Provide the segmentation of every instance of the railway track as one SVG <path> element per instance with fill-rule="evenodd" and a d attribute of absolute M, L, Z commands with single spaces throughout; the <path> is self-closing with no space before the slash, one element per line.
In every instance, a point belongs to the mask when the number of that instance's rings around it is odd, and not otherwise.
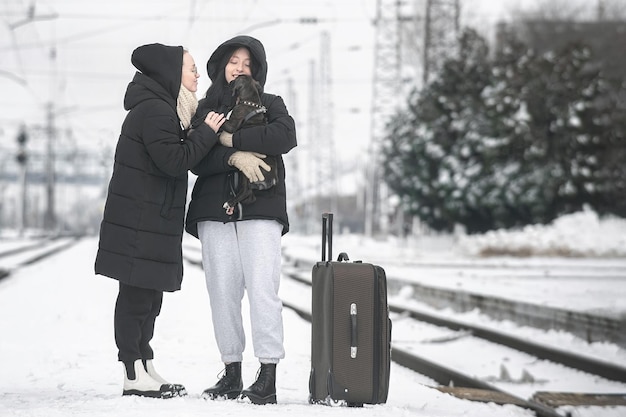
<path fill-rule="evenodd" d="M 473 335 L 473 336 L 527 353 L 541 359 L 553 361 L 581 371 L 588 372 L 615 381 L 626 382 L 626 367 L 608 363 L 604 361 L 542 344 L 501 332 L 482 326 L 457 320 L 430 312 L 420 311 L 410 307 L 396 304 L 390 301 L 389 306 L 390 312 L 395 313 L 398 317 L 407 316 L 419 321 Z M 284 276 L 309 286 L 311 285 L 310 272 L 297 269 L 285 269 Z"/>
<path fill-rule="evenodd" d="M 410 320 L 414 323 L 422 323 L 442 329 L 441 335 L 430 343 L 436 345 L 435 350 L 441 350 L 438 360 L 417 353 L 423 348 L 420 344 L 407 341 L 392 341 L 392 360 L 397 363 L 432 379 L 439 385 L 437 389 L 463 398 L 480 401 L 490 401 L 501 404 L 514 404 L 531 409 L 539 416 L 553 417 L 561 415 L 552 406 L 626 405 L 626 368 L 618 364 L 613 364 L 597 359 L 545 345 L 476 325 L 390 303 L 390 312 L 394 326 L 391 339 L 402 339 L 395 336 L 399 333 L 415 334 L 414 330 L 399 328 L 400 323 Z M 586 374 L 586 379 L 602 378 L 607 380 L 606 385 L 625 394 L 576 393 L 545 391 L 534 392 L 529 396 L 511 393 L 510 386 L 517 385 L 513 391 L 520 391 L 519 386 L 525 383 L 530 387 L 538 384 L 537 378 L 528 373 L 515 381 L 504 368 L 500 375 L 488 378 L 475 377 L 471 370 L 464 373 L 459 365 L 451 367 L 445 363 L 445 344 L 469 338 L 478 339 L 532 357 L 524 360 L 528 363 L 548 361 L 556 366 L 570 368 L 569 374 Z M 301 301 L 309 299 L 310 271 L 287 265 L 284 270 L 284 276 L 292 281 L 289 285 L 296 283 L 301 286 L 302 300 L 284 300 L 284 305 L 297 312 L 302 317 L 310 321 L 310 307 Z M 511 356 L 509 352 L 502 354 Z M 493 380 L 488 383 L 485 379 Z"/>
<path fill-rule="evenodd" d="M 392 253 L 387 250 L 374 251 L 370 249 L 359 249 L 368 253 L 368 261 L 384 266 L 388 275 L 388 294 L 392 296 L 408 290 L 422 303 L 438 310 L 448 309 L 457 312 L 477 311 L 498 321 L 509 321 L 529 327 L 566 332 L 588 342 L 611 342 L 626 350 L 626 323 L 622 301 L 626 298 L 626 259 L 454 259 L 448 261 L 441 259 L 430 259 L 418 253 L 413 259 L 408 254 Z M 302 265 L 309 269 L 319 258 L 312 249 L 291 246 L 284 249 L 286 262 L 295 266 Z M 584 303 L 572 309 L 572 300 L 579 300 Z M 596 293 L 584 301 L 583 294 Z"/>
<path fill-rule="evenodd" d="M 502 404 L 512 404 L 533 410 L 536 415 L 542 417 L 565 416 L 577 407 L 594 406 L 626 406 L 626 368 L 619 364 L 610 363 L 600 359 L 554 347 L 479 325 L 390 302 L 390 315 L 393 323 L 392 340 L 392 360 L 399 364 L 433 380 L 433 388 L 464 399 Z M 281 294 L 292 294 L 290 299 L 283 297 L 283 305 L 294 311 L 307 321 L 311 320 L 310 306 L 311 294 L 311 266 L 310 262 L 287 259 L 283 265 L 283 280 L 281 284 Z M 472 363 L 473 359 L 457 359 L 449 362 L 445 358 L 458 354 L 460 344 L 467 344 L 466 352 L 470 354 L 478 349 L 491 349 L 500 366 L 500 370 L 492 364 L 483 365 L 489 370 L 464 368 L 463 361 Z M 562 381 L 567 388 L 566 380 L 579 380 L 581 385 L 586 387 L 599 385 L 605 388 L 604 392 L 586 393 L 580 390 L 555 389 Z M 562 380 L 552 381 L 538 370 L 542 366 L 548 373 L 563 374 Z M 411 340 L 402 334 L 427 334 L 423 340 Z M 201 267 L 200 255 L 197 251 L 188 261 Z M 519 371 L 519 361 L 532 369 Z M 517 373 L 522 376 L 511 377 Z"/>
<path fill-rule="evenodd" d="M 32 241 L 19 244 L 0 250 L 0 280 L 9 277 L 14 271 L 26 266 L 34 264 L 67 249 L 71 248 L 78 242 L 79 238 L 72 236 L 62 236 L 64 237 L 43 238 Z"/>

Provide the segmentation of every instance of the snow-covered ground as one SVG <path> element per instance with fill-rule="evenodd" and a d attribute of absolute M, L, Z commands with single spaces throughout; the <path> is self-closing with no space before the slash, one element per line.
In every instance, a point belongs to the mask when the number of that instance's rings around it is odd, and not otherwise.
<path fill-rule="evenodd" d="M 160 373 L 176 382 L 185 384 L 190 396 L 167 401 L 121 396 L 122 370 L 117 360 L 112 328 L 113 310 L 117 289 L 116 281 L 93 275 L 93 262 L 98 239 L 90 238 L 81 241 L 72 249 L 42 262 L 17 270 L 0 284 L 0 416 L 31 417 L 80 416 L 144 416 L 159 417 L 209 415 L 246 415 L 351 416 L 355 414 L 370 416 L 533 416 L 532 412 L 513 406 L 500 406 L 457 399 L 428 387 L 434 383 L 393 363 L 388 404 L 357 409 L 308 405 L 308 375 L 310 368 L 310 326 L 291 311 L 284 310 L 286 357 L 278 367 L 278 406 L 258 406 L 230 401 L 206 402 L 199 397 L 203 389 L 213 384 L 222 368 L 213 339 L 208 302 L 202 270 L 187 264 L 182 290 L 165 296 L 153 344 Z M 409 269 L 411 262 L 430 260 L 457 262 L 476 261 L 477 247 L 489 237 L 437 239 L 437 244 L 426 244 L 426 237 L 409 241 L 369 241 L 360 236 L 358 248 L 348 245 L 356 237 L 336 236 L 335 244 L 353 253 L 355 258 L 403 256 Z M 611 219 L 612 226 L 603 230 L 604 221 L 597 220 L 597 230 L 571 231 L 602 242 L 613 241 L 616 247 L 585 254 L 584 259 L 595 262 L 623 262 L 625 222 Z M 576 417 L 601 416 L 614 417 L 626 415 L 626 407 L 602 409 L 592 407 L 576 411 Z M 559 228 L 573 227 L 564 219 L 551 226 L 536 229 L 530 242 L 537 242 L 537 235 L 548 236 L 567 232 Z M 252 383 L 258 366 L 248 347 L 244 363 L 244 384 Z M 286 235 L 286 248 L 298 241 L 318 239 Z M 505 233 L 498 233 L 499 247 L 506 246 Z M 624 287 L 623 280 L 614 279 L 615 286 Z M 540 261 L 535 257 L 525 259 L 531 263 Z M 467 250 L 474 240 L 474 252 Z M 581 213 L 584 219 L 594 213 Z M 489 262 L 497 263 L 499 258 L 490 258 Z M 538 253 L 543 263 L 546 254 Z M 514 241 L 524 240 L 517 234 Z M 3 248 L 10 245 L 0 240 Z M 310 250 L 317 256 L 317 247 Z M 291 300 L 300 294 L 290 294 Z"/>
<path fill-rule="evenodd" d="M 530 225 L 520 230 L 508 231 L 501 230 L 493 231 L 480 235 L 460 238 L 459 245 L 468 255 L 490 254 L 502 255 L 551 257 L 610 258 L 626 258 L 626 221 L 620 218 L 610 217 L 601 219 L 596 213 L 590 210 L 586 210 L 559 218 L 549 225 Z"/>
<path fill-rule="evenodd" d="M 342 251 L 347 252 L 351 260 L 361 260 L 383 265 L 388 276 L 432 287 L 464 291 L 620 319 L 626 319 L 626 220 L 612 217 L 600 219 L 595 212 L 587 210 L 562 217 L 549 225 L 533 225 L 520 230 L 499 230 L 480 235 L 416 235 L 405 238 L 390 237 L 385 240 L 369 239 L 361 235 L 337 234 L 333 237 L 333 259 Z M 285 253 L 293 257 L 303 258 L 313 262 L 321 257 L 321 238 L 317 236 L 301 236 L 289 234 L 284 237 Z"/>

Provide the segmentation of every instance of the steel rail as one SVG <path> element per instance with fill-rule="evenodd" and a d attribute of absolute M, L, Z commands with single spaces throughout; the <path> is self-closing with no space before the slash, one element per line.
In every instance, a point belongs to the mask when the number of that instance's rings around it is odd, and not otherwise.
<path fill-rule="evenodd" d="M 603 376 L 610 375 L 612 380 L 623 381 L 624 375 L 624 368 L 572 353 L 522 340 L 518 338 L 485 328 L 422 312 L 390 303 L 390 311 L 408 315 L 415 319 L 455 330 L 463 330 L 468 331 L 477 337 L 571 367 L 597 375 Z M 504 399 L 499 403 L 514 404 L 531 410 L 539 417 L 564 417 L 554 409 L 533 399 L 524 399 L 510 394 L 490 384 L 420 357 L 403 349 L 392 346 L 391 355 L 391 360 L 396 363 L 428 377 L 445 387 L 460 387 L 501 394 Z M 293 311 L 306 321 L 311 322 L 311 312 L 287 300 L 283 300 L 283 306 Z M 299 274 L 303 270 L 288 271 L 284 269 L 282 274 L 293 280 L 310 286 L 312 281 Z M 196 266 L 202 267 L 202 261 L 186 256 L 186 260 Z"/>
<path fill-rule="evenodd" d="M 75 245 L 81 238 L 77 236 L 66 242 L 60 245 L 52 247 L 43 251 L 35 251 L 41 248 L 42 242 L 35 244 L 9 250 L 2 252 L 1 256 L 11 256 L 24 253 L 31 251 L 35 252 L 34 256 L 29 257 L 17 264 L 17 268 L 31 265 L 67 249 Z M 12 274 L 13 270 L 0 268 L 0 280 L 7 278 Z M 52 240 L 45 239 L 46 244 L 49 244 L 57 239 L 50 239 Z"/>
<path fill-rule="evenodd" d="M 530 354 L 541 359 L 552 361 L 557 363 L 614 381 L 626 382 L 626 367 L 567 351 L 554 347 L 543 345 L 481 326 L 470 324 L 431 313 L 421 312 L 411 308 L 392 303 L 388 303 L 390 311 L 401 314 L 407 314 L 416 320 L 458 331 L 466 331 L 479 338 Z M 307 285 L 311 285 L 311 281 L 294 272 L 286 272 L 285 276 Z"/>
<path fill-rule="evenodd" d="M 494 392 L 506 395 L 510 399 L 505 403 L 515 404 L 534 411 L 538 417 L 564 417 L 553 409 L 541 403 L 531 400 L 526 400 L 512 395 L 490 384 L 427 360 L 400 348 L 392 347 L 391 352 L 391 360 L 396 363 L 428 377 L 445 386 L 449 386 L 473 388 Z M 283 306 L 292 310 L 301 317 L 310 322 L 312 318 L 310 312 L 292 303 L 283 300 Z"/>

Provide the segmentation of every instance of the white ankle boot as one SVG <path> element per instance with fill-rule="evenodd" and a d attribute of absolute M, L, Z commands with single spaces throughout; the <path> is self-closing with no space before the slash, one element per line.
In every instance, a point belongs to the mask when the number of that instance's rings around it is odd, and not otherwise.
<path fill-rule="evenodd" d="M 146 360 L 145 368 L 149 376 L 153 378 L 154 380 L 163 384 L 167 384 L 172 385 L 177 392 L 179 396 L 183 396 L 187 394 L 186 390 L 184 386 L 180 384 L 173 384 L 166 380 L 157 373 L 154 366 L 153 360 Z"/>
<path fill-rule="evenodd" d="M 127 373 L 125 365 L 124 367 L 124 380 L 123 395 L 134 395 L 157 398 L 170 398 L 187 394 L 181 392 L 180 388 L 167 383 L 162 383 L 156 380 L 147 373 L 140 358 L 133 363 L 135 374 L 135 379 L 129 379 Z"/>
<path fill-rule="evenodd" d="M 161 383 L 162 384 L 169 384 L 169 382 L 167 381 L 159 375 L 156 371 L 154 367 L 153 360 L 146 360 L 146 364 L 145 368 L 149 376 L 153 378 L 156 381 Z"/>

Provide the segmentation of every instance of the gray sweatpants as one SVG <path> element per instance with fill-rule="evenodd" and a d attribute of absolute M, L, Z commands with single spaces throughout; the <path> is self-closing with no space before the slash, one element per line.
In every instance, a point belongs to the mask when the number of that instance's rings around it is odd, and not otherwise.
<path fill-rule="evenodd" d="M 225 363 L 242 361 L 245 347 L 245 337 L 241 310 L 244 291 L 247 291 L 250 308 L 250 320 L 254 353 L 261 363 L 278 363 L 284 356 L 282 310 L 282 303 L 278 295 L 281 270 L 281 241 L 282 225 L 273 220 L 248 220 L 237 222 L 227 223 L 208 221 L 198 223 L 198 232 L 202 247 L 202 256 L 212 314 L 212 321 L 216 340 L 221 356 L 221 360 Z"/>

